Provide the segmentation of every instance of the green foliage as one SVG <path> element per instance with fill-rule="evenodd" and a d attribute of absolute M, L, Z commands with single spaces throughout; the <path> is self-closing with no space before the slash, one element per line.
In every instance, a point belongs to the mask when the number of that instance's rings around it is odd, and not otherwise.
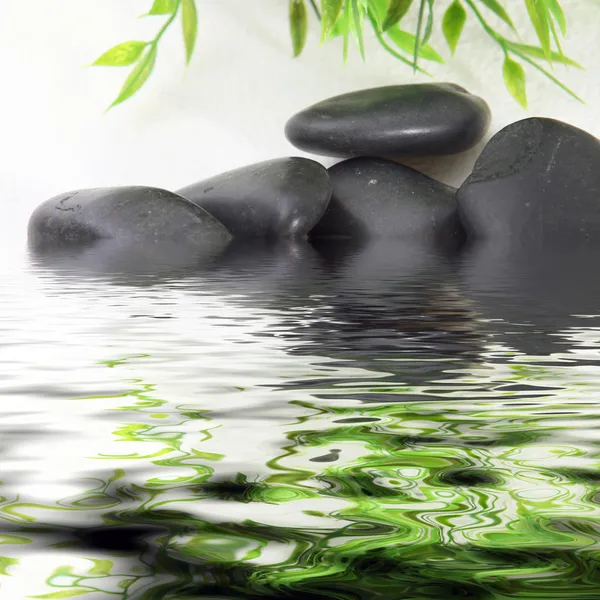
<path fill-rule="evenodd" d="M 504 62 L 503 71 L 504 80 L 508 89 L 513 96 L 523 107 L 527 107 L 526 86 L 526 78 L 524 70 L 522 66 L 507 55 Z"/>
<path fill-rule="evenodd" d="M 399 49 L 412 55 L 414 54 L 416 43 L 416 39 L 413 34 L 401 30 L 396 26 L 388 30 L 387 33 L 389 37 Z M 419 58 L 440 63 L 444 63 L 444 60 L 437 51 L 428 44 L 421 44 L 419 50 Z"/>
<path fill-rule="evenodd" d="M 383 25 L 382 29 L 386 31 L 391 27 L 399 22 L 406 14 L 410 8 L 413 0 L 390 0 Z"/>
<path fill-rule="evenodd" d="M 148 50 L 137 63 L 126 80 L 117 98 L 113 103 L 111 107 L 121 103 L 133 96 L 144 84 L 147 80 L 152 72 L 156 61 L 157 49 L 156 45 L 151 45 Z"/>
<path fill-rule="evenodd" d="M 177 0 L 154 0 L 153 6 L 147 15 L 169 15 L 176 11 L 177 5 Z"/>
<path fill-rule="evenodd" d="M 341 37 L 343 61 L 347 61 L 351 37 L 355 40 L 358 50 L 364 61 L 366 27 L 370 26 L 374 35 L 384 50 L 404 64 L 412 66 L 413 70 L 426 73 L 418 63 L 422 60 L 444 62 L 443 58 L 429 43 L 434 32 L 440 4 L 433 0 L 321 0 L 320 5 L 314 0 L 289 0 L 289 24 L 293 55 L 298 57 L 305 47 L 309 25 L 307 1 L 320 21 L 321 43 Z M 539 72 L 577 100 L 582 100 L 551 73 L 552 63 L 581 68 L 579 64 L 564 54 L 561 43 L 567 29 L 567 21 L 559 0 L 523 0 L 530 22 L 531 30 L 537 37 L 538 45 L 522 44 L 521 33 L 517 31 L 506 7 L 508 0 L 455 0 L 444 12 L 441 21 L 441 30 L 453 55 L 456 51 L 469 14 L 474 18 L 491 40 L 498 45 L 504 57 L 503 76 L 508 90 L 521 105 L 527 106 L 525 65 Z M 97 66 L 134 66 L 112 107 L 128 99 L 142 87 L 150 76 L 155 64 L 160 40 L 178 16 L 181 16 L 186 62 L 191 60 L 196 44 L 198 25 L 196 0 L 155 0 L 146 16 L 167 17 L 154 40 L 147 41 L 129 41 L 113 47 L 98 58 L 93 64 Z M 411 11 L 417 26 L 411 33 L 401 26 L 404 19 Z M 490 18 L 509 31 L 508 37 L 491 25 Z"/>
<path fill-rule="evenodd" d="M 289 11 L 290 31 L 292 42 L 294 58 L 295 57 L 302 53 L 306 40 L 308 27 L 308 20 L 306 6 L 304 0 L 289 0 Z"/>
<path fill-rule="evenodd" d="M 363 20 L 363 6 L 358 4 L 358 0 L 352 0 L 352 14 L 354 22 L 354 30 L 359 48 L 360 53 L 363 60 L 365 59 L 365 54 L 363 34 L 362 26 Z"/>
<path fill-rule="evenodd" d="M 444 15 L 442 25 L 444 35 L 452 53 L 454 54 L 464 26 L 467 18 L 467 13 L 460 1 L 461 0 L 455 0 L 448 8 Z"/>
<path fill-rule="evenodd" d="M 94 66 L 127 66 L 134 65 L 119 94 L 109 109 L 123 102 L 131 97 L 146 83 L 153 71 L 156 61 L 159 42 L 180 13 L 182 23 L 186 60 L 189 64 L 194 51 L 197 35 L 197 10 L 195 0 L 154 0 L 149 12 L 145 16 L 167 17 L 165 22 L 153 40 L 147 42 L 131 41 L 120 44 L 107 51 L 94 62 Z"/>
<path fill-rule="evenodd" d="M 550 30 L 546 12 L 546 8 L 544 2 L 539 0 L 525 0 L 525 2 L 530 18 L 535 30 L 546 58 L 549 58 L 550 52 Z"/>
<path fill-rule="evenodd" d="M 188 65 L 192 57 L 194 51 L 197 35 L 197 11 L 195 3 L 195 0 L 181 0 L 182 4 L 182 20 L 183 32 L 186 54 L 186 60 Z"/>
<path fill-rule="evenodd" d="M 494 13 L 498 17 L 502 20 L 514 31 L 516 30 L 512 21 L 508 14 L 502 5 L 496 0 L 481 0 L 481 3 Z"/>
<path fill-rule="evenodd" d="M 344 0 L 322 0 L 321 5 L 321 40 L 323 41 L 328 38 L 339 19 L 342 12 L 342 8 L 344 4 Z"/>
<path fill-rule="evenodd" d="M 128 66 L 134 64 L 141 56 L 148 43 L 141 41 L 130 41 L 116 45 L 101 56 L 93 63 L 96 66 Z"/>

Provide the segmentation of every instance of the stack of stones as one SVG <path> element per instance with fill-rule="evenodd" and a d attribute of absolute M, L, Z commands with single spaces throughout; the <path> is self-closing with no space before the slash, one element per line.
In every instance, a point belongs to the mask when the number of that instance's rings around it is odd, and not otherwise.
<path fill-rule="evenodd" d="M 80 190 L 54 197 L 37 208 L 29 223 L 29 241 L 36 249 L 109 243 L 122 252 L 135 251 L 161 255 L 162 248 L 217 252 L 234 239 L 271 239 L 292 238 L 353 239 L 394 238 L 452 253 L 470 241 L 489 240 L 511 248 L 538 248 L 564 240 L 571 244 L 593 240 L 600 231 L 600 142 L 582 130 L 556 120 L 532 117 L 509 125 L 491 138 L 464 184 L 456 190 L 398 162 L 409 157 L 448 155 L 463 152 L 480 142 L 490 125 L 490 112 L 486 103 L 457 85 L 444 83 L 392 86 L 360 91 L 325 100 L 293 116 L 285 126 L 286 137 L 298 148 L 316 154 L 346 159 L 327 169 L 313 160 L 296 157 L 275 159 L 230 171 L 173 192 L 149 187 L 127 187 Z"/>

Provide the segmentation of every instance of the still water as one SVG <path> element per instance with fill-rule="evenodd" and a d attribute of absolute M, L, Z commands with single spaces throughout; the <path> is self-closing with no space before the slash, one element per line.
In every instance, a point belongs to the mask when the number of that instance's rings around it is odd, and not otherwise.
<path fill-rule="evenodd" d="M 600 287 L 595 251 L 588 248 L 567 253 L 558 249 L 524 257 L 491 247 L 476 248 L 451 259 L 407 245 L 384 242 L 367 245 L 290 243 L 272 247 L 231 246 L 223 255 L 197 259 L 157 252 L 151 259 L 96 250 L 40 256 L 23 251 L 2 271 L 0 285 L 0 598 L 84 598 L 91 600 L 254 598 L 413 600 L 421 599 L 596 598 L 600 596 Z"/>

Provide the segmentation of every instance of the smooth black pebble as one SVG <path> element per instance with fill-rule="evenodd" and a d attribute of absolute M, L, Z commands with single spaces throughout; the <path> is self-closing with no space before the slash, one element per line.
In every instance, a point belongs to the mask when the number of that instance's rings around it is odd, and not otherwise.
<path fill-rule="evenodd" d="M 278 238 L 304 236 L 316 225 L 327 207 L 331 194 L 331 188 L 327 170 L 317 162 L 305 158 L 292 157 L 265 161 L 230 171 L 181 189 L 178 193 L 209 212 L 225 225 L 238 238 Z"/>
<path fill-rule="evenodd" d="M 476 163 L 473 172 L 460 189 L 457 195 L 460 216 L 470 239 L 491 241 L 514 251 L 538 249 L 546 247 L 572 247 L 581 243 L 600 241 L 600 141 L 581 129 L 556 120 L 544 118 L 529 118 L 509 125 L 494 136 L 487 145 Z"/>
<path fill-rule="evenodd" d="M 455 195 L 456 190 L 411 168 L 386 159 L 363 157 L 346 160 L 335 165 L 329 170 L 334 191 L 327 211 L 312 233 L 313 237 L 348 238 L 360 239 L 388 237 L 398 238 L 413 242 L 422 247 L 442 246 L 449 249 L 456 248 L 462 243 L 464 236 L 458 217 Z"/>
<path fill-rule="evenodd" d="M 486 102 L 457 85 L 448 83 L 429 83 L 425 84 L 396 85 L 362 90 L 333 97 L 309 107 L 293 116 L 285 125 L 285 133 L 289 141 L 300 149 L 321 155 L 345 157 L 360 156 L 400 157 L 413 156 L 434 156 L 452 154 L 468 150 L 480 141 L 489 127 L 491 114 Z"/>
<path fill-rule="evenodd" d="M 232 236 L 221 223 L 207 212 L 175 193 L 157 188 L 135 186 L 129 187 L 99 188 L 74 191 L 54 197 L 38 207 L 31 216 L 28 227 L 29 244 L 35 249 L 41 249 L 102 243 L 125 248 L 134 248 L 138 251 L 155 252 L 157 247 L 180 247 L 195 251 L 200 249 L 226 247 Z"/>

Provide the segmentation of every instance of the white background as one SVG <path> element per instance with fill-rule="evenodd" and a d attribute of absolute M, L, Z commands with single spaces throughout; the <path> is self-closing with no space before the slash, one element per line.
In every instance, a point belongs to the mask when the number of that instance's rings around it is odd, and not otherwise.
<path fill-rule="evenodd" d="M 152 0 L 38 0 L 3 2 L 0 23 L 0 75 L 3 89 L 0 98 L 0 199 L 3 209 L 3 238 L 24 239 L 27 218 L 36 205 L 55 194 L 75 188 L 122 184 L 148 184 L 173 189 L 230 168 L 280 155 L 299 154 L 285 139 L 281 130 L 292 113 L 327 96 L 366 87 L 426 80 L 382 51 L 373 39 L 367 43 L 367 62 L 362 64 L 355 49 L 347 67 L 343 69 L 339 39 L 319 48 L 316 22 L 310 13 L 312 29 L 303 57 L 292 60 L 287 23 L 287 0 L 198 0 L 199 20 L 198 48 L 190 67 L 186 69 L 179 23 L 175 24 L 161 45 L 156 71 L 138 96 L 105 115 L 129 70 L 85 67 L 113 44 L 132 39 L 151 39 L 162 24 L 162 17 L 137 18 L 149 9 Z M 436 80 L 451 80 L 486 98 L 494 114 L 492 132 L 529 114 L 549 116 L 569 122 L 600 136 L 600 70 L 596 56 L 600 0 L 565 0 L 570 29 L 564 50 L 587 67 L 587 71 L 567 70 L 557 65 L 555 73 L 587 100 L 586 106 L 576 102 L 529 68 L 529 112 L 524 111 L 506 92 L 501 77 L 502 54 L 484 35 L 471 15 L 456 55 L 447 65 L 426 64 Z M 466 175 L 477 153 L 464 156 L 435 162 L 424 169 L 455 185 Z M 438 22 L 432 43 L 444 57 L 450 58 Z M 506 4 L 517 14 L 520 29 L 529 27 L 520 2 L 509 0 Z"/>

